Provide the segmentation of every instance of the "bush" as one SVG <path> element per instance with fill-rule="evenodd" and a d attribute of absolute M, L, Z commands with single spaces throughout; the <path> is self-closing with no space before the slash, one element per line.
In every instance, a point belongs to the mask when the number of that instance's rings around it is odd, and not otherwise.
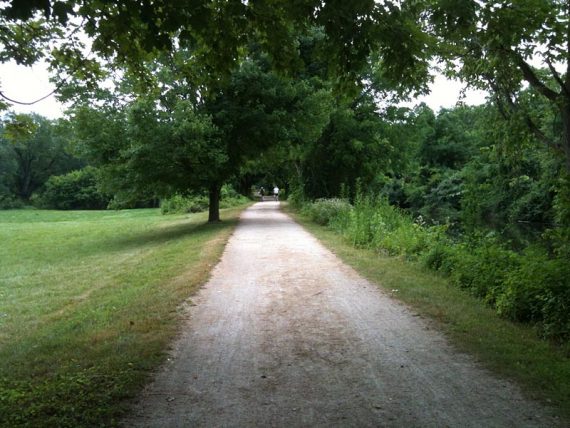
<path fill-rule="evenodd" d="M 297 209 L 301 209 L 308 203 L 305 196 L 302 186 L 294 186 L 288 196 L 287 200 L 291 206 Z"/>
<path fill-rule="evenodd" d="M 427 268 L 447 274 L 450 274 L 453 268 L 453 262 L 457 248 L 447 239 L 440 239 L 427 248 L 425 252 L 421 256 L 421 261 Z"/>
<path fill-rule="evenodd" d="M 235 190 L 232 185 L 226 184 L 222 186 L 220 194 L 221 196 L 221 200 L 230 199 L 239 199 L 243 197 L 243 195 L 242 195 Z"/>
<path fill-rule="evenodd" d="M 351 211 L 352 207 L 345 199 L 332 198 L 334 199 L 319 199 L 313 203 L 305 205 L 302 212 L 310 217 L 312 221 L 322 225 L 328 225 L 340 217 L 344 217 Z"/>
<path fill-rule="evenodd" d="M 207 196 L 200 195 L 192 196 L 183 196 L 178 194 L 166 199 L 162 200 L 160 206 L 162 214 L 169 214 L 192 213 L 207 211 L 209 206 L 209 200 Z"/>
<path fill-rule="evenodd" d="M 491 237 L 468 244 L 457 244 L 450 259 L 451 282 L 460 287 L 467 289 L 474 295 L 483 299 L 489 304 L 494 305 L 497 299 L 504 291 L 504 283 L 510 272 L 518 267 L 521 258 L 514 252 L 503 247 Z"/>
<path fill-rule="evenodd" d="M 371 247 L 375 237 L 384 230 L 389 216 L 384 217 L 379 211 L 384 207 L 383 199 L 379 200 L 373 197 L 363 196 L 358 190 L 357 192 L 354 207 L 349 216 L 344 234 L 356 247 Z"/>
<path fill-rule="evenodd" d="M 418 259 L 427 251 L 445 238 L 446 226 L 438 226 L 426 227 L 423 223 L 421 217 L 415 220 L 408 214 L 398 208 L 391 206 L 385 198 L 375 198 L 358 196 L 354 208 L 350 214 L 349 221 L 342 225 L 346 236 L 357 246 L 365 246 L 381 250 L 393 255 L 402 255 L 409 259 Z"/>
<path fill-rule="evenodd" d="M 45 184 L 43 191 L 33 199 L 34 203 L 42 208 L 67 210 L 80 209 L 105 209 L 111 199 L 99 191 L 97 184 L 97 169 L 89 166 L 81 170 L 74 171 L 64 175 L 50 177 Z"/>
<path fill-rule="evenodd" d="M 497 311 L 502 315 L 512 320 L 532 322 L 538 323 L 539 329 L 544 337 L 560 340 L 570 340 L 570 267 L 567 261 L 559 258 L 551 258 L 544 250 L 537 248 L 531 248 L 525 252 L 517 269 L 511 271 L 505 281 L 503 293 L 497 301 Z"/>
<path fill-rule="evenodd" d="M 0 194 L 0 210 L 9 209 L 19 209 L 24 207 L 25 205 L 21 200 L 11 195 L 7 194 Z"/>
<path fill-rule="evenodd" d="M 243 195 L 237 192 L 232 186 L 228 185 L 224 185 L 221 190 L 221 195 L 220 208 L 228 208 L 236 206 L 242 205 L 250 201 L 250 199 Z"/>
<path fill-rule="evenodd" d="M 184 196 L 177 194 L 161 201 L 160 206 L 162 214 L 170 214 L 193 213 L 208 211 L 209 206 L 209 199 L 207 195 L 196 195 Z M 235 191 L 230 185 L 224 185 L 221 190 L 220 208 L 229 208 L 247 203 L 249 199 Z"/>
<path fill-rule="evenodd" d="M 420 218 L 414 220 L 410 215 L 390 205 L 386 199 L 357 195 L 354 207 L 343 199 L 322 199 L 304 206 L 303 212 L 318 224 L 326 225 L 346 237 L 356 246 L 363 246 L 383 251 L 391 255 L 404 256 L 408 259 L 421 261 L 425 266 L 449 275 L 453 284 L 468 291 L 496 309 L 499 315 L 514 321 L 530 322 L 535 324 L 543 337 L 563 342 L 570 339 L 570 244 L 570 228 L 559 228 L 544 235 L 550 241 L 550 252 L 540 247 L 530 249 L 521 254 L 508 248 L 494 235 L 471 235 L 462 242 L 455 242 L 446 234 L 447 226 L 426 226 Z"/>

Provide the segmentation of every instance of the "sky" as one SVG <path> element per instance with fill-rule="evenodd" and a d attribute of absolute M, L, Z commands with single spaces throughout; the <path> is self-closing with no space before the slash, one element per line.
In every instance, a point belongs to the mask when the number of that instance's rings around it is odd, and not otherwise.
<path fill-rule="evenodd" d="M 405 105 L 414 105 L 424 101 L 432 110 L 437 111 L 441 108 L 450 108 L 456 105 L 459 100 L 461 91 L 465 85 L 455 80 L 451 80 L 442 75 L 437 75 L 434 80 L 430 88 L 432 93 L 419 97 L 411 102 L 410 104 L 406 103 Z M 465 93 L 465 98 L 461 101 L 469 105 L 479 105 L 485 103 L 488 93 L 484 91 L 468 89 Z"/>
<path fill-rule="evenodd" d="M 37 64 L 32 67 L 19 66 L 11 63 L 0 64 L 0 86 L 3 93 L 10 98 L 23 102 L 31 102 L 43 97 L 54 90 L 54 85 L 50 83 L 47 68 L 44 64 Z M 403 105 L 410 106 L 424 102 L 436 112 L 440 109 L 453 107 L 459 99 L 462 86 L 459 82 L 448 80 L 443 76 L 437 75 L 431 87 L 431 94 L 420 97 L 415 100 Z M 62 117 L 66 108 L 56 100 L 56 96 L 52 95 L 46 99 L 30 106 L 13 105 L 12 110 L 22 113 L 29 113 L 34 112 L 51 119 Z M 471 105 L 477 105 L 485 102 L 486 92 L 476 91 L 467 90 L 464 102 Z"/>
<path fill-rule="evenodd" d="M 19 66 L 13 63 L 0 64 L 0 87 L 2 91 L 7 97 L 23 102 L 31 102 L 43 97 L 53 91 L 55 87 L 49 80 L 49 75 L 45 64 L 37 64 L 32 67 Z M 22 106 L 14 104 L 11 109 L 17 112 L 24 113 L 29 113 L 34 112 L 51 119 L 62 117 L 65 107 L 57 101 L 54 94 L 44 100 L 30 106 Z"/>

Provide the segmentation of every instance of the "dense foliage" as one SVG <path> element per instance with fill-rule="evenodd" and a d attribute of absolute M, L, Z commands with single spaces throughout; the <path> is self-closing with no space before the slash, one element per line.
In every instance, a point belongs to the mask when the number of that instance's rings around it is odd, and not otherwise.
<path fill-rule="evenodd" d="M 106 209 L 111 199 L 102 193 L 98 187 L 98 175 L 97 171 L 94 167 L 88 166 L 83 169 L 74 171 L 63 175 L 55 176 L 51 176 L 44 185 L 43 191 L 39 194 L 34 202 L 38 206 L 42 208 L 69 210 Z"/>
<path fill-rule="evenodd" d="M 567 261 L 569 256 L 568 181 L 563 159 L 547 149 L 540 142 L 529 140 L 515 148 L 509 142 L 517 136 L 516 132 L 498 117 L 498 111 L 490 104 L 478 107 L 458 107 L 435 114 L 423 105 L 409 112 L 404 119 L 407 131 L 405 144 L 398 144 L 398 134 L 386 130 L 402 128 L 401 116 L 395 123 L 388 115 L 376 120 L 385 122 L 378 132 L 387 140 L 384 145 L 397 145 L 400 150 L 396 155 L 386 151 L 385 167 L 375 168 L 376 178 L 371 180 L 365 173 L 351 192 L 345 189 L 331 195 L 341 199 L 321 199 L 307 203 L 308 197 L 294 199 L 315 222 L 327 225 L 342 234 L 355 245 L 377 249 L 391 255 L 401 256 L 448 275 L 452 283 L 483 299 L 502 316 L 517 321 L 534 323 L 542 336 L 561 342 L 567 342 L 570 337 L 570 272 Z M 395 170 L 391 168 L 392 163 L 408 159 Z M 318 174 L 318 166 L 314 164 L 312 174 Z"/>
<path fill-rule="evenodd" d="M 550 253 L 542 246 L 534 245 L 521 252 L 515 251 L 495 236 L 476 234 L 454 239 L 446 234 L 447 226 L 428 226 L 419 218 L 415 218 L 408 213 L 392 206 L 383 198 L 373 198 L 359 195 L 352 206 L 345 200 L 332 199 L 320 200 L 304 206 L 304 212 L 318 223 L 327 225 L 343 235 L 355 245 L 373 248 L 391 255 L 404 257 L 409 260 L 418 261 L 430 268 L 448 275 L 452 283 L 483 299 L 495 308 L 498 314 L 515 321 L 534 322 L 541 336 L 565 343 L 570 337 L 570 269 L 566 257 L 556 253 Z M 561 244 L 567 248 L 567 243 L 553 240 L 549 243 L 555 247 Z"/>
<path fill-rule="evenodd" d="M 161 212 L 165 214 L 196 213 L 199 212 L 208 211 L 209 205 L 209 199 L 207 195 L 203 194 L 197 194 L 185 196 L 177 194 L 169 198 L 162 200 L 160 204 Z M 224 185 L 221 190 L 220 208 L 228 208 L 241 205 L 248 203 L 250 199 L 240 194 L 230 185 Z"/>
<path fill-rule="evenodd" d="M 29 204 L 33 194 L 39 192 L 51 176 L 63 174 L 84 167 L 85 163 L 72 154 L 69 145 L 70 141 L 69 130 L 64 121 L 50 121 L 38 115 L 9 114 L 4 121 L 0 134 L 0 208 L 7 208 Z"/>

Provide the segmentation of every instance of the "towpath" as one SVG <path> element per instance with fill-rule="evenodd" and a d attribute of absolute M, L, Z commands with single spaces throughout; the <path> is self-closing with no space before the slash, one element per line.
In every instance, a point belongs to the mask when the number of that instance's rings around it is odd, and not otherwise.
<path fill-rule="evenodd" d="M 541 406 L 524 398 L 517 386 L 493 376 L 468 356 L 457 352 L 430 325 L 361 277 L 280 210 L 277 202 L 262 202 L 246 210 L 209 282 L 192 301 L 185 326 L 167 362 L 141 396 L 125 426 L 168 427 L 537 427 L 556 425 Z"/>

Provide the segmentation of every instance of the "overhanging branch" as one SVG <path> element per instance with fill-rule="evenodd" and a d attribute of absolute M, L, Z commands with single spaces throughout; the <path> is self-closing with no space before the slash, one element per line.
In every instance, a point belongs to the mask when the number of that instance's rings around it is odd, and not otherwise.
<path fill-rule="evenodd" d="M 520 55 L 516 53 L 511 50 L 508 50 L 511 54 L 522 72 L 525 80 L 535 89 L 541 94 L 547 98 L 552 101 L 557 101 L 559 94 L 545 85 L 538 77 L 534 72 L 532 68 Z"/>
<path fill-rule="evenodd" d="M 546 63 L 551 71 L 552 75 L 555 80 L 559 85 L 566 96 L 570 96 L 570 93 L 566 84 L 562 81 L 561 77 L 557 71 L 554 67 L 549 59 L 546 59 Z"/>
<path fill-rule="evenodd" d="M 485 76 L 495 95 L 496 102 L 499 112 L 504 119 L 509 120 L 517 113 L 521 114 L 526 126 L 529 130 L 541 143 L 554 150 L 563 153 L 564 151 L 560 144 L 558 144 L 547 136 L 534 121 L 531 116 L 518 105 L 514 99 L 514 95 L 510 94 L 505 90 L 501 89 L 500 85 L 490 76 Z"/>
<path fill-rule="evenodd" d="M 49 97 L 59 90 L 63 85 L 63 83 L 59 85 L 52 91 L 46 95 L 36 100 L 29 102 L 19 101 L 11 98 L 7 96 L 1 91 L 0 92 L 0 97 L 12 103 L 22 105 L 33 105 Z"/>

